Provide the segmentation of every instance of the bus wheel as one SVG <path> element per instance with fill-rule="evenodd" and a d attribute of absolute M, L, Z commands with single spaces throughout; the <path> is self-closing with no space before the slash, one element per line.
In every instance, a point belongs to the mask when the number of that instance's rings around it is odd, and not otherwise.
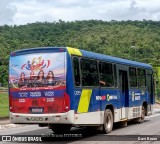
<path fill-rule="evenodd" d="M 141 116 L 142 117 L 138 118 L 137 122 L 139 123 L 143 123 L 144 122 L 145 114 L 145 109 L 143 105 L 142 108 Z"/>
<path fill-rule="evenodd" d="M 113 115 L 111 110 L 110 109 L 106 109 L 104 113 L 104 130 L 106 134 L 107 132 L 107 134 L 111 132 L 113 127 Z"/>
<path fill-rule="evenodd" d="M 61 134 L 64 133 L 62 134 L 67 133 L 70 131 L 71 127 L 71 125 L 63 124 L 58 124 L 56 125 L 50 125 L 49 128 L 52 129 L 53 132 L 59 134 Z"/>

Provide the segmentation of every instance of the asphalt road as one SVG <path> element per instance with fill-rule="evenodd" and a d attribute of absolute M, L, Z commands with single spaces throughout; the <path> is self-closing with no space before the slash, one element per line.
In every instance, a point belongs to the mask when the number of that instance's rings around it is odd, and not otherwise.
<path fill-rule="evenodd" d="M 155 114 L 151 116 L 145 118 L 145 119 L 144 123 L 140 124 L 136 124 L 132 122 L 129 122 L 127 127 L 120 127 L 119 124 L 115 124 L 114 127 L 113 131 L 109 134 L 108 135 L 100 133 L 101 132 L 91 130 L 84 128 L 72 128 L 70 133 L 67 136 L 66 134 L 64 139 L 64 135 L 54 135 L 54 133 L 49 129 L 45 127 L 41 128 L 36 125 L 32 125 L 24 126 L 16 128 L 11 128 L 3 130 L 0 130 L 0 135 L 13 135 L 13 134 L 18 136 L 23 135 L 40 135 L 47 136 L 42 138 L 42 143 L 50 142 L 61 143 L 65 143 L 78 144 L 83 143 L 91 144 L 89 143 L 98 144 L 126 144 L 140 144 L 138 143 L 146 144 L 155 143 L 159 144 L 160 142 L 155 140 L 158 138 L 160 140 L 160 110 L 157 110 Z M 55 137 L 56 136 L 60 137 L 57 140 Z M 150 139 L 150 141 L 146 141 L 145 139 Z M 70 141 L 68 141 L 68 136 L 69 138 Z M 61 141 L 61 140 L 65 140 L 66 141 Z M 140 140 L 141 138 L 141 141 L 137 141 Z"/>

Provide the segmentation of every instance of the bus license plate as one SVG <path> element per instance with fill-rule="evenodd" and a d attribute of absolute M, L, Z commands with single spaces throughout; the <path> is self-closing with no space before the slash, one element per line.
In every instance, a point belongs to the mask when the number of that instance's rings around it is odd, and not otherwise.
<path fill-rule="evenodd" d="M 34 113 L 42 113 L 43 112 L 43 108 L 31 108 L 31 111 Z"/>

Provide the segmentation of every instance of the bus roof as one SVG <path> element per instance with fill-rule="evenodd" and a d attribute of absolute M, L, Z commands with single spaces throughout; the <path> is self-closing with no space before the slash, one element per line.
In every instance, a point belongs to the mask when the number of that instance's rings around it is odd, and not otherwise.
<path fill-rule="evenodd" d="M 116 57 L 106 55 L 92 52 L 87 51 L 78 49 L 72 48 L 67 47 L 68 50 L 70 54 L 78 55 L 80 56 L 87 57 L 93 59 L 95 59 L 103 61 L 107 61 L 109 62 L 122 64 L 130 66 L 134 66 L 139 67 L 148 68 L 152 69 L 152 66 L 148 64 L 135 61 L 133 61 L 129 60 Z"/>
<path fill-rule="evenodd" d="M 116 57 L 106 55 L 97 53 L 90 52 L 83 50 L 79 50 L 81 51 L 83 56 L 86 57 L 92 58 L 94 59 L 98 59 L 104 61 L 108 61 L 110 62 L 122 64 L 130 66 L 134 66 L 139 67 L 148 68 L 152 69 L 152 66 L 148 64 L 135 61 L 127 60 L 129 59 L 124 59 Z"/>
<path fill-rule="evenodd" d="M 93 59 L 97 59 L 98 60 L 111 62 L 116 63 L 122 64 L 130 66 L 134 66 L 139 67 L 148 68 L 152 69 L 152 66 L 148 64 L 135 61 L 127 60 L 129 59 L 124 59 L 116 57 L 106 55 L 97 53 L 91 52 L 85 50 L 75 49 L 77 48 L 63 47 L 39 47 L 35 48 L 31 48 L 19 50 L 15 51 L 11 53 L 11 56 L 14 55 L 15 52 L 17 56 L 18 55 L 19 55 L 27 53 L 27 54 L 29 53 L 33 53 L 34 51 L 38 52 L 37 51 L 42 53 L 43 52 L 47 52 L 45 51 L 52 52 L 52 51 L 57 52 L 62 50 L 65 51 L 69 51 L 69 49 L 75 50 L 79 52 L 77 53 L 81 53 L 81 56 L 86 57 Z M 70 53 L 70 52 L 68 53 L 76 55 L 75 53 Z"/>

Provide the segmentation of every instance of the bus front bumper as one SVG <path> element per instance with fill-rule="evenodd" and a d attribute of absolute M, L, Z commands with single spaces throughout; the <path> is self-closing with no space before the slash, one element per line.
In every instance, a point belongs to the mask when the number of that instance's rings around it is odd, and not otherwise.
<path fill-rule="evenodd" d="M 74 110 L 71 110 L 65 113 L 48 114 L 26 114 L 14 113 L 10 112 L 10 119 L 11 123 L 20 124 L 53 124 L 51 123 L 59 124 L 57 123 L 64 124 L 74 124 Z"/>

